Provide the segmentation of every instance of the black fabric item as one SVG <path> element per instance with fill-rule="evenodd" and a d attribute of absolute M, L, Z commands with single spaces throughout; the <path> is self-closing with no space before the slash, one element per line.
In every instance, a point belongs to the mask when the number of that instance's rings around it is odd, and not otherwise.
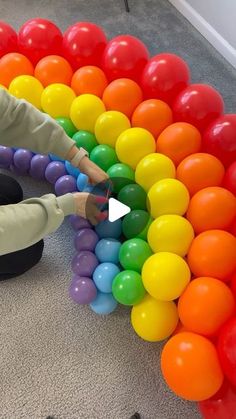
<path fill-rule="evenodd" d="M 19 202 L 22 201 L 23 197 L 23 192 L 21 187 L 17 181 L 9 176 L 2 174 L 0 174 L 0 205 L 14 204 Z"/>
<path fill-rule="evenodd" d="M 25 249 L 15 252 L 0 256 L 0 281 L 16 277 L 24 273 L 30 269 L 38 263 L 42 256 L 44 245 L 43 239 L 37 243 Z M 13 204 L 19 203 L 23 198 L 23 192 L 21 187 L 16 180 L 6 175 L 0 174 L 0 205 L 4 205 Z"/>

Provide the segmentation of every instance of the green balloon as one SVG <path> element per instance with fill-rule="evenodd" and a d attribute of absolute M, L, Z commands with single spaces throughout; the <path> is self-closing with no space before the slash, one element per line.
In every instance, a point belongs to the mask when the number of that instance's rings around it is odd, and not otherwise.
<path fill-rule="evenodd" d="M 131 208 L 131 210 L 139 209 L 146 210 L 146 205 L 147 195 L 145 191 L 140 185 L 136 184 L 131 184 L 124 186 L 120 191 L 118 195 L 118 200 Z"/>
<path fill-rule="evenodd" d="M 90 154 L 93 149 L 97 146 L 97 143 L 95 135 L 87 131 L 80 130 L 73 135 L 73 139 L 76 143 L 77 147 L 81 147 L 83 148 Z"/>
<path fill-rule="evenodd" d="M 90 159 L 97 165 L 102 169 L 106 172 L 110 167 L 119 162 L 115 150 L 111 147 L 107 145 L 97 145 L 92 151 L 90 155 Z"/>
<path fill-rule="evenodd" d="M 119 260 L 123 268 L 128 270 L 132 270 L 137 272 L 141 272 L 144 263 L 153 253 L 148 243 L 140 238 L 135 238 L 125 241 L 122 245 L 119 252 Z"/>
<path fill-rule="evenodd" d="M 117 163 L 110 167 L 107 172 L 108 176 L 111 178 L 113 185 L 113 190 L 115 193 L 119 193 L 119 192 L 122 188 L 128 184 L 136 182 L 135 181 L 135 175 L 133 169 L 129 166 L 123 163 Z"/>
<path fill-rule="evenodd" d="M 74 135 L 77 131 L 77 129 L 69 118 L 63 117 L 57 117 L 56 120 L 60 126 L 64 129 L 66 133 L 69 137 L 73 137 Z"/>
<path fill-rule="evenodd" d="M 134 271 L 130 270 L 126 270 L 121 272 L 114 278 L 112 286 L 112 292 L 115 299 L 121 304 L 131 306 L 137 304 L 142 301 L 146 293 L 145 289 L 143 285 L 141 275 Z"/>
<path fill-rule="evenodd" d="M 127 214 L 124 218 L 122 224 L 122 229 L 124 236 L 128 239 L 135 238 L 139 238 L 145 240 L 147 239 L 147 236 L 148 230 L 153 219 L 152 218 L 148 212 L 143 210 L 134 210 Z"/>

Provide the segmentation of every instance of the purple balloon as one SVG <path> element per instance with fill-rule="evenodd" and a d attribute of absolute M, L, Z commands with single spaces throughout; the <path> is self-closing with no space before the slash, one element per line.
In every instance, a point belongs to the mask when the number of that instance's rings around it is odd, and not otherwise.
<path fill-rule="evenodd" d="M 97 295 L 97 291 L 96 287 L 94 283 L 90 278 L 86 277 L 84 277 L 74 276 L 72 280 L 71 284 L 69 288 L 69 295 L 71 299 L 75 302 L 79 304 L 89 304 L 96 299 Z"/>
<path fill-rule="evenodd" d="M 65 166 L 62 162 L 56 161 L 54 161 L 49 163 L 45 171 L 45 176 L 46 180 L 52 184 L 56 184 L 54 183 L 61 177 L 67 173 L 65 167 Z"/>
<path fill-rule="evenodd" d="M 85 228 L 78 231 L 75 236 L 74 243 L 75 247 L 77 251 L 87 250 L 90 251 L 94 251 L 95 247 L 99 240 L 98 236 L 93 229 L 87 228 Z"/>
<path fill-rule="evenodd" d="M 31 161 L 30 170 L 30 175 L 35 179 L 41 180 L 45 180 L 45 171 L 47 167 L 51 160 L 50 159 L 48 156 L 40 154 L 35 154 L 37 155 L 34 155 Z"/>
<path fill-rule="evenodd" d="M 91 223 L 90 225 L 89 221 L 84 218 L 80 216 L 75 215 L 71 215 L 70 218 L 69 217 L 73 229 L 76 231 L 85 228 L 92 228 Z"/>
<path fill-rule="evenodd" d="M 23 149 L 19 149 L 14 153 L 13 162 L 15 166 L 15 167 L 21 171 L 27 173 L 30 168 L 31 161 L 33 156 L 33 153 L 29 150 Z"/>
<path fill-rule="evenodd" d="M 73 176 L 69 175 L 64 175 L 57 180 L 55 184 L 55 189 L 56 195 L 64 195 L 64 194 L 72 192 L 76 192 L 77 190 L 76 184 L 76 180 Z"/>
<path fill-rule="evenodd" d="M 0 144 L 0 167 L 3 168 L 7 168 L 12 164 L 13 160 L 14 152 L 12 149 L 13 148 L 2 146 Z"/>
<path fill-rule="evenodd" d="M 98 265 L 99 264 L 98 260 L 94 254 L 95 253 L 93 253 L 89 251 L 81 251 L 74 256 L 72 260 L 72 272 L 80 276 L 91 277 L 92 277 L 94 271 Z"/>

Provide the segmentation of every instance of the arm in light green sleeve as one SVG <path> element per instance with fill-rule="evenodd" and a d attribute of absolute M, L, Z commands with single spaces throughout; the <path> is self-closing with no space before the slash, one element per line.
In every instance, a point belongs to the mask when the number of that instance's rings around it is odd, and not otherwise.
<path fill-rule="evenodd" d="M 39 198 L 34 198 L 28 199 L 17 204 L 11 205 L 0 206 L 0 255 L 2 255 L 26 248 L 32 245 L 59 228 L 63 221 L 65 216 L 75 213 L 75 199 L 71 193 L 56 198 L 52 193 Z"/>
<path fill-rule="evenodd" d="M 52 153 L 64 159 L 65 159 L 69 151 L 75 143 L 71 138 L 67 136 L 62 127 L 61 127 L 49 116 L 41 112 L 26 101 L 17 99 L 3 89 L 0 89 L 0 144 L 8 147 L 23 148 L 29 149 L 37 153 L 46 154 Z"/>

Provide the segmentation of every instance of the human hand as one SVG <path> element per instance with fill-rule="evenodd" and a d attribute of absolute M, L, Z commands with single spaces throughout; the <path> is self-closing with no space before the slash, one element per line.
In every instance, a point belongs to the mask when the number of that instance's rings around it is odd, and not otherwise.
<path fill-rule="evenodd" d="M 78 167 L 80 171 L 88 176 L 89 180 L 92 184 L 98 184 L 103 182 L 107 180 L 108 176 L 106 172 L 105 172 L 88 158 L 89 157 L 83 157 L 81 161 L 80 162 Z"/>
<path fill-rule="evenodd" d="M 101 196 L 97 196 L 89 193 L 83 192 L 75 192 L 77 193 L 73 193 L 76 205 L 76 214 L 86 219 L 88 219 L 91 224 L 95 225 L 102 221 L 106 219 L 108 215 L 107 211 L 101 212 L 99 208 L 99 205 L 103 205 L 103 204 L 107 203 L 107 199 L 105 197 Z"/>
<path fill-rule="evenodd" d="M 89 180 L 92 184 L 98 184 L 103 182 L 107 180 L 108 179 L 108 175 L 99 167 L 94 163 L 86 156 L 84 156 L 75 167 L 79 167 L 77 168 L 83 173 L 88 176 Z M 75 144 L 69 151 L 65 159 L 71 162 L 72 162 L 76 155 L 78 154 L 79 150 Z"/>

